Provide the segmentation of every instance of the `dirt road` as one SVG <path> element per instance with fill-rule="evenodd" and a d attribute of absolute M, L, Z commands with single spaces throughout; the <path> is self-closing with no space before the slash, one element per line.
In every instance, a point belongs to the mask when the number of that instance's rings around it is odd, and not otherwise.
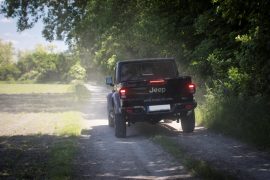
<path fill-rule="evenodd" d="M 121 178 L 134 179 L 191 179 L 193 178 L 183 167 L 179 162 L 175 160 L 158 146 L 154 144 L 147 138 L 138 132 L 137 126 L 128 127 L 127 138 L 125 139 L 119 139 L 114 137 L 114 129 L 109 127 L 107 124 L 106 103 L 106 95 L 108 91 L 106 88 L 92 85 L 87 85 L 91 92 L 92 100 L 85 112 L 88 116 L 87 128 L 83 132 L 83 136 L 80 140 L 80 153 L 76 160 L 76 164 L 75 164 L 77 171 L 74 178 L 83 179 L 117 179 Z"/>
<path fill-rule="evenodd" d="M 76 160 L 75 166 L 76 168 L 76 178 L 83 178 L 88 179 L 92 178 L 103 179 L 117 179 L 121 178 L 136 179 L 190 179 L 194 178 L 185 170 L 181 164 L 181 160 L 175 160 L 168 154 L 150 140 L 148 136 L 162 135 L 172 139 L 188 152 L 191 156 L 197 159 L 202 159 L 208 162 L 214 167 L 232 173 L 240 179 L 270 179 L 270 159 L 268 154 L 259 151 L 235 140 L 212 133 L 203 128 L 197 127 L 194 133 L 190 134 L 183 134 L 180 129 L 180 125 L 176 123 L 168 124 L 151 125 L 142 123 L 133 125 L 127 128 L 127 139 L 119 139 L 114 137 L 114 129 L 107 126 L 106 101 L 106 95 L 109 90 L 104 87 L 97 86 L 93 84 L 86 85 L 92 93 L 92 100 L 85 112 L 87 121 L 87 125 L 80 140 L 80 153 Z"/>
<path fill-rule="evenodd" d="M 73 168 L 74 172 L 72 179 L 199 179 L 194 177 L 183 167 L 181 159 L 176 159 L 166 152 L 158 145 L 153 142 L 151 138 L 157 135 L 164 136 L 174 141 L 192 157 L 198 159 L 206 161 L 213 167 L 232 174 L 240 179 L 270 179 L 270 158 L 269 154 L 260 151 L 247 145 L 230 138 L 210 132 L 202 127 L 197 127 L 194 133 L 188 134 L 183 134 L 181 130 L 180 125 L 176 123 L 152 125 L 147 123 L 139 123 L 127 128 L 127 138 L 123 139 L 114 138 L 114 129 L 107 126 L 106 99 L 106 95 L 109 90 L 105 87 L 100 86 L 93 84 L 86 84 L 91 93 L 91 99 L 83 103 L 78 102 L 74 104 L 73 98 L 69 95 L 48 94 L 16 95 L 0 95 L 0 179 L 45 179 L 49 176 L 46 171 L 47 166 L 49 149 L 57 142 L 68 137 L 55 135 L 56 124 L 65 114 L 74 113 L 82 115 L 82 118 L 85 125 L 81 136 L 75 137 L 74 141 L 78 142 L 79 152 L 75 159 Z"/>

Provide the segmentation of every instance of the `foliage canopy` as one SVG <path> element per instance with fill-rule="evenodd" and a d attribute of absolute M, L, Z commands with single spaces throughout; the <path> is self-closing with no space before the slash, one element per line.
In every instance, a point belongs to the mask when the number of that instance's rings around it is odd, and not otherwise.
<path fill-rule="evenodd" d="M 43 32 L 44 37 L 49 40 L 58 39 L 65 39 L 73 48 L 77 48 L 86 58 L 82 63 L 87 69 L 93 65 L 101 67 L 106 72 L 111 72 L 114 63 L 121 59 L 144 57 L 176 57 L 181 73 L 190 73 L 204 79 L 210 86 L 221 87 L 236 95 L 252 96 L 257 95 L 269 95 L 270 89 L 270 59 L 269 55 L 270 43 L 270 2 L 262 0 L 241 0 L 237 1 L 229 0 L 202 0 L 196 1 L 180 0 L 168 1 L 156 0 L 150 1 L 146 0 L 142 1 L 138 0 L 131 1 L 123 0 L 91 0 L 87 1 L 79 0 L 50 1 L 40 0 L 21 1 L 17 0 L 7 0 L 2 3 L 1 11 L 6 17 L 18 18 L 18 30 L 30 29 L 38 19 L 42 19 L 45 25 Z"/>

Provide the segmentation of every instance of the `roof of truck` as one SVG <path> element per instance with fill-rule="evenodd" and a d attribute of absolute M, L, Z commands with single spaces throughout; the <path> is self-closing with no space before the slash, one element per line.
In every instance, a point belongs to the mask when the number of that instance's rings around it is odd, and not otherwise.
<path fill-rule="evenodd" d="M 132 59 L 119 61 L 118 63 L 134 62 L 147 61 L 157 61 L 158 60 L 159 61 L 174 60 L 174 58 L 144 58 L 142 59 Z"/>

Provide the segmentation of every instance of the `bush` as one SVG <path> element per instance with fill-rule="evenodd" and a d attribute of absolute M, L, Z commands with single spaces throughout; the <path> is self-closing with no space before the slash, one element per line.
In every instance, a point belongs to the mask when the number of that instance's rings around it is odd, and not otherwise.
<path fill-rule="evenodd" d="M 16 79 L 17 79 L 20 73 L 19 69 L 15 66 L 17 65 L 11 64 L 7 64 L 5 65 L 0 65 L 0 80 L 9 81 Z"/>
<path fill-rule="evenodd" d="M 73 91 L 75 94 L 76 99 L 80 101 L 84 101 L 87 100 L 85 101 L 89 100 L 90 96 L 90 92 L 81 81 L 74 80 L 76 81 L 72 81 L 72 85 Z"/>
<path fill-rule="evenodd" d="M 37 72 L 39 71 L 32 70 L 32 71 L 26 73 L 22 75 L 19 79 L 19 81 L 28 81 L 29 80 L 36 81 L 41 77 L 41 73 Z"/>
<path fill-rule="evenodd" d="M 268 98 L 264 97 L 240 97 L 226 96 L 228 97 L 221 96 L 208 92 L 205 103 L 198 108 L 198 113 L 200 116 L 202 124 L 210 129 L 226 134 L 256 145 L 262 148 L 270 148 L 270 112 L 269 114 L 270 104 Z"/>
<path fill-rule="evenodd" d="M 68 79 L 69 81 L 76 80 L 85 80 L 86 76 L 86 70 L 79 64 L 81 63 L 77 63 L 71 67 L 69 71 L 67 77 L 68 75 Z"/>

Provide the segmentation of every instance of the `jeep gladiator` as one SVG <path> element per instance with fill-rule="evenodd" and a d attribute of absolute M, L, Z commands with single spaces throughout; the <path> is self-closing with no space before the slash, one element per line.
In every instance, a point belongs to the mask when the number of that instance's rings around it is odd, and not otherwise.
<path fill-rule="evenodd" d="M 142 122 L 158 123 L 162 120 L 174 120 L 178 122 L 181 120 L 181 124 L 183 132 L 193 132 L 195 127 L 195 118 L 194 109 L 196 108 L 197 104 L 194 98 L 194 94 L 196 90 L 195 84 L 192 83 L 190 76 L 179 76 L 176 64 L 174 59 L 164 58 L 157 58 L 153 59 L 142 59 L 119 61 L 116 65 L 114 73 L 114 78 L 111 76 L 106 78 L 106 84 L 112 86 L 112 92 L 107 95 L 107 103 L 108 123 L 110 127 L 115 127 L 115 136 L 121 138 L 126 137 L 126 124 L 130 125 L 131 123 Z"/>

